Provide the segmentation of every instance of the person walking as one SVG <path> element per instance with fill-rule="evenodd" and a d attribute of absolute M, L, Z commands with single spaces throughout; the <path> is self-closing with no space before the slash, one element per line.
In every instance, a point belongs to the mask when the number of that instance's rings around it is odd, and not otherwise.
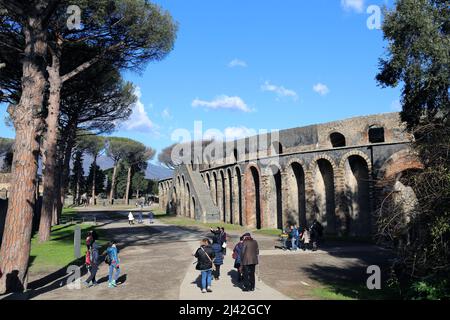
<path fill-rule="evenodd" d="M 301 248 L 304 252 L 305 251 L 309 248 L 310 242 L 310 233 L 307 227 L 306 229 L 306 226 L 301 235 Z"/>
<path fill-rule="evenodd" d="M 90 253 L 89 263 L 89 267 L 88 269 L 90 274 L 89 276 L 84 283 L 87 287 L 95 286 L 97 285 L 96 276 L 98 270 L 99 260 L 98 246 L 96 242 L 94 241 L 93 241 L 88 252 L 89 255 Z"/>
<path fill-rule="evenodd" d="M 213 241 L 212 248 L 214 252 L 215 256 L 214 261 L 213 260 L 215 268 L 214 277 L 215 280 L 220 280 L 220 269 L 223 264 L 224 257 L 222 251 L 222 247 L 219 243 L 218 239 L 215 238 Z"/>
<path fill-rule="evenodd" d="M 142 211 L 139 211 L 138 214 L 138 224 L 142 224 L 143 222 L 143 215 Z"/>
<path fill-rule="evenodd" d="M 197 261 L 196 269 L 201 272 L 201 281 L 202 293 L 212 292 L 211 283 L 212 285 L 212 277 L 213 263 L 215 256 L 214 251 L 210 244 L 210 240 L 206 238 L 201 241 L 200 246 L 197 250 L 194 255 Z"/>
<path fill-rule="evenodd" d="M 259 249 L 257 241 L 252 238 L 250 233 L 246 233 L 243 237 L 243 241 L 241 255 L 241 263 L 243 270 L 243 277 L 244 291 L 255 291 L 255 276 L 256 266 L 259 262 L 258 259 L 259 253 Z"/>
<path fill-rule="evenodd" d="M 108 287 L 111 288 L 117 287 L 117 281 L 120 275 L 121 270 L 120 269 L 120 260 L 118 256 L 118 250 L 115 241 L 111 241 L 110 243 L 109 241 L 108 247 L 106 251 L 106 257 L 105 261 L 109 266 Z"/>
<path fill-rule="evenodd" d="M 299 233 L 298 235 L 298 229 L 296 225 L 292 226 L 291 227 L 290 237 L 291 241 L 291 251 L 297 251 L 297 245 Z"/>
<path fill-rule="evenodd" d="M 323 227 L 315 218 L 310 228 L 310 236 L 312 243 L 312 251 L 317 251 L 318 245 L 320 239 L 323 235 Z"/>
<path fill-rule="evenodd" d="M 129 225 L 133 225 L 134 223 L 134 216 L 132 212 L 130 211 L 128 215 L 128 217 Z"/>
<path fill-rule="evenodd" d="M 241 282 L 243 278 L 242 274 L 241 259 L 241 254 L 243 242 L 243 235 L 242 237 L 241 235 L 240 240 L 234 247 L 232 256 L 235 261 L 234 266 L 237 270 L 238 274 L 237 282 Z"/>
<path fill-rule="evenodd" d="M 150 211 L 148 215 L 149 219 L 149 224 L 153 224 L 154 223 L 153 218 L 154 220 L 154 215 L 152 211 Z"/>

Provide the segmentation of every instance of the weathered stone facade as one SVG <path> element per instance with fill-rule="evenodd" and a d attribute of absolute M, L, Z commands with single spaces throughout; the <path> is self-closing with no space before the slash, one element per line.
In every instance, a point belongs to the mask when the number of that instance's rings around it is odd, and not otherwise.
<path fill-rule="evenodd" d="M 267 134 L 269 144 L 263 135 L 218 144 L 223 157 L 213 158 L 207 146 L 200 160 L 192 156 L 191 163 L 181 165 L 175 170 L 173 179 L 159 181 L 160 206 L 165 210 L 206 222 L 221 221 L 256 228 L 281 228 L 290 222 L 305 226 L 317 219 L 322 222 L 328 234 L 360 236 L 370 236 L 374 228 L 373 213 L 377 204 L 377 183 L 381 178 L 392 177 L 406 170 L 422 167 L 409 148 L 411 140 L 400 120 L 398 112 L 353 118 L 345 120 L 279 131 L 275 134 Z"/>

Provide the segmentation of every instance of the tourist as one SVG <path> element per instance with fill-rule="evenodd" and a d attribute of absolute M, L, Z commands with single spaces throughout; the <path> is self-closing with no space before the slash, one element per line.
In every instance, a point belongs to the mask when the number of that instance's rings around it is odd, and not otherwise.
<path fill-rule="evenodd" d="M 194 255 L 197 259 L 196 269 L 201 272 L 201 281 L 202 293 L 212 292 L 211 285 L 212 281 L 213 259 L 215 258 L 215 254 L 210 244 L 209 239 L 204 238 L 200 244 L 200 248 L 196 251 Z"/>
<path fill-rule="evenodd" d="M 291 226 L 290 234 L 291 246 L 291 251 L 297 251 L 298 232 L 297 226 L 295 225 L 293 226 Z"/>
<path fill-rule="evenodd" d="M 224 257 L 222 251 L 222 247 L 219 243 L 219 240 L 216 238 L 213 239 L 212 249 L 214 250 L 215 256 L 214 261 L 215 269 L 214 276 L 215 280 L 219 280 L 220 278 L 220 268 L 222 264 L 223 266 L 223 261 Z"/>
<path fill-rule="evenodd" d="M 132 212 L 130 211 L 128 215 L 128 217 L 129 225 L 135 224 L 134 223 L 134 217 Z"/>
<path fill-rule="evenodd" d="M 243 237 L 243 242 L 241 254 L 241 263 L 243 270 L 243 277 L 244 291 L 255 291 L 255 278 L 256 266 L 258 263 L 259 250 L 257 241 L 251 237 L 250 233 L 246 233 Z"/>
<path fill-rule="evenodd" d="M 283 244 L 282 248 L 283 250 L 287 250 L 288 248 L 288 243 L 290 231 L 290 227 L 287 225 L 283 232 L 280 236 L 281 240 Z"/>
<path fill-rule="evenodd" d="M 94 242 L 93 231 L 91 230 L 92 231 L 88 231 L 87 237 L 86 239 L 86 243 L 87 251 L 89 251 L 93 242 Z"/>
<path fill-rule="evenodd" d="M 87 287 L 95 286 L 97 285 L 96 276 L 98 269 L 99 261 L 98 246 L 96 241 L 93 241 L 88 252 L 90 255 L 89 261 L 89 265 L 88 269 L 90 274 L 89 276 L 84 283 Z M 92 281 L 92 286 L 91 284 Z"/>
<path fill-rule="evenodd" d="M 240 239 L 240 241 L 235 245 L 232 256 L 235 261 L 234 266 L 235 269 L 236 267 L 238 274 L 238 276 L 237 281 L 240 282 L 242 281 L 242 275 L 241 258 L 240 256 L 241 254 L 243 242 L 243 236 L 241 236 Z"/>
<path fill-rule="evenodd" d="M 306 226 L 301 235 L 301 248 L 304 252 L 305 251 L 309 248 L 310 242 L 310 233 L 307 227 Z"/>
<path fill-rule="evenodd" d="M 149 224 L 153 224 L 154 223 L 153 218 L 154 220 L 154 215 L 152 211 L 150 211 L 148 215 L 149 219 Z"/>
<path fill-rule="evenodd" d="M 226 255 L 227 241 L 227 235 L 225 231 L 224 227 L 221 227 L 220 230 L 220 240 L 222 248 L 222 251 L 223 255 Z"/>
<path fill-rule="evenodd" d="M 317 251 L 319 240 L 320 242 L 320 239 L 323 235 L 323 227 L 315 218 L 310 228 L 310 239 L 312 242 L 312 251 Z"/>
<path fill-rule="evenodd" d="M 143 215 L 142 211 L 139 211 L 138 214 L 138 224 L 142 224 L 143 222 L 143 220 L 142 215 Z"/>
<path fill-rule="evenodd" d="M 109 269 L 108 286 L 109 288 L 113 288 L 117 286 L 117 281 L 120 275 L 120 261 L 118 255 L 118 250 L 116 246 L 116 241 L 112 241 L 108 243 L 108 247 L 106 252 L 107 256 L 105 260 L 106 263 L 109 264 Z M 114 272 L 115 270 L 115 274 L 114 276 Z"/>

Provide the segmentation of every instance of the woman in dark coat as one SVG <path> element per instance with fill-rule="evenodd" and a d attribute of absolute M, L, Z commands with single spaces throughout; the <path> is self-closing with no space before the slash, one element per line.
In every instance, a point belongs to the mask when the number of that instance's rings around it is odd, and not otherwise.
<path fill-rule="evenodd" d="M 214 276 L 215 280 L 219 280 L 220 276 L 220 268 L 222 264 L 223 266 L 223 260 L 224 258 L 222 250 L 223 249 L 220 243 L 219 244 L 220 241 L 216 238 L 214 238 L 212 246 L 212 248 L 214 251 L 215 255 L 214 262 L 215 268 L 215 272 Z"/>
<path fill-rule="evenodd" d="M 211 247 L 209 239 L 204 238 L 201 242 L 199 248 L 194 255 L 197 259 L 197 264 L 196 269 L 200 271 L 201 273 L 202 293 L 212 292 L 211 285 L 212 279 L 212 275 L 213 263 L 215 256 L 214 250 Z"/>

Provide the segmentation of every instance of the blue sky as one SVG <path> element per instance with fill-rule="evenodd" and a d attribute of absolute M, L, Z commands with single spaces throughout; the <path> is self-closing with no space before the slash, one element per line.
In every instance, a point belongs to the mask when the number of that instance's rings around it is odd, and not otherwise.
<path fill-rule="evenodd" d="M 156 2 L 169 11 L 179 24 L 179 31 L 174 50 L 164 61 L 150 64 L 142 74 L 124 73 L 125 78 L 135 83 L 138 88 L 139 101 L 136 106 L 131 120 L 123 125 L 114 135 L 130 137 L 159 150 L 173 143 L 171 136 L 174 129 L 183 128 L 193 132 L 195 121 L 203 121 L 203 131 L 212 128 L 226 132 L 228 136 L 246 134 L 251 129 L 281 129 L 347 118 L 353 116 L 398 111 L 399 89 L 380 89 L 374 79 L 377 72 L 378 59 L 384 52 L 385 45 L 381 30 L 370 30 L 365 23 L 371 14 L 366 13 L 367 6 L 387 4 L 385 0 L 263 0 L 157 0 Z M 1 121 L 0 126 L 1 136 L 14 137 L 14 132 Z M 5 118 L 6 106 L 0 106 L 0 117 Z"/>

